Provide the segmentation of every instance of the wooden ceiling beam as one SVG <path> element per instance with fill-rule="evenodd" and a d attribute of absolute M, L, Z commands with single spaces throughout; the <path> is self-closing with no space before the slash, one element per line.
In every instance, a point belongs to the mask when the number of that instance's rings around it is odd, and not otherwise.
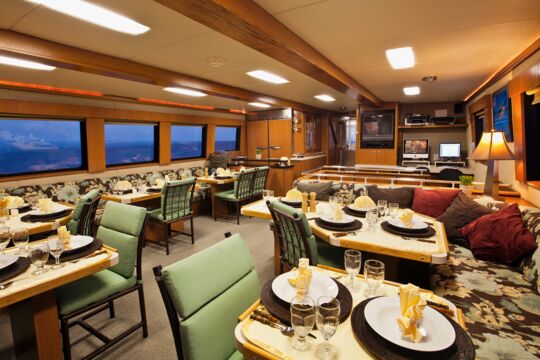
<path fill-rule="evenodd" d="M 95 52 L 39 38 L 9 30 L 0 30 L 0 53 L 43 63 L 65 69 L 72 70 L 142 83 L 156 85 L 165 87 L 170 86 L 177 86 L 200 90 L 210 95 L 249 102 L 264 102 L 279 107 L 290 107 L 298 110 L 321 113 L 322 109 L 308 105 L 255 92 L 241 88 L 222 84 L 193 76 L 139 63 L 129 60 Z"/>
<path fill-rule="evenodd" d="M 367 105 L 378 107 L 382 106 L 382 101 L 327 58 L 321 53 L 288 28 L 259 5 L 253 1 L 247 0 L 231 0 L 227 1 L 217 0 L 153 0 L 175 11 L 209 27 L 294 69 Z"/>

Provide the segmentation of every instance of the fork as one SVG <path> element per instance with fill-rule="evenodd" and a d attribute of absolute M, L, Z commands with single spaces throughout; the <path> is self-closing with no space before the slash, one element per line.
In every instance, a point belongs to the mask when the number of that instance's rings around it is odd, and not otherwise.
<path fill-rule="evenodd" d="M 3 284 L 0 284 L 0 290 L 3 290 L 7 288 L 13 284 L 13 281 L 10 281 Z"/>
<path fill-rule="evenodd" d="M 417 238 L 404 236 L 400 236 L 405 240 L 412 240 L 422 242 L 429 243 L 433 244 L 436 243 L 436 240 L 428 239 Z"/>

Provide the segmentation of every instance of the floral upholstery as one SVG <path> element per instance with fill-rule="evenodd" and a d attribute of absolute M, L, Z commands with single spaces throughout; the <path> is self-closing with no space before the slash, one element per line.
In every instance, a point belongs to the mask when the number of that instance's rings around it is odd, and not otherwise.
<path fill-rule="evenodd" d="M 526 277 L 532 284 L 536 286 L 537 291 L 540 290 L 540 209 L 527 209 L 522 212 L 522 217 L 528 228 L 530 230 L 534 237 L 538 246 L 536 250 L 531 255 L 524 258 L 520 265 L 521 270 Z"/>

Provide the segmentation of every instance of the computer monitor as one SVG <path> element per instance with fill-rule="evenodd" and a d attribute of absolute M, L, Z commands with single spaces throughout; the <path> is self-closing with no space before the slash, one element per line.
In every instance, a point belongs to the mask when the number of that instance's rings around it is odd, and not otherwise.
<path fill-rule="evenodd" d="M 440 146 L 439 154 L 439 158 L 444 159 L 460 159 L 461 157 L 461 144 L 459 143 L 441 143 Z"/>
<path fill-rule="evenodd" d="M 405 139 L 403 145 L 403 159 L 429 159 L 429 148 L 428 144 L 429 144 L 427 139 Z"/>

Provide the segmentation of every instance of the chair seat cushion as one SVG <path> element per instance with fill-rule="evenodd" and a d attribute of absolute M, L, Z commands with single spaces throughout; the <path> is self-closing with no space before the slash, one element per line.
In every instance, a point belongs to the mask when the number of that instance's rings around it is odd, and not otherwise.
<path fill-rule="evenodd" d="M 320 264 L 340 269 L 344 269 L 344 253 L 346 249 L 340 247 L 334 246 L 322 240 L 318 239 L 316 240 L 317 245 L 319 264 Z"/>
<path fill-rule="evenodd" d="M 221 192 L 215 194 L 215 196 L 223 199 L 229 201 L 237 201 L 237 199 L 235 195 L 235 190 L 230 190 Z"/>
<path fill-rule="evenodd" d="M 120 275 L 112 271 L 106 269 L 58 288 L 56 292 L 57 301 L 60 314 L 66 314 L 82 308 L 87 305 L 105 298 L 115 293 L 133 286 L 136 284 L 136 276 L 127 279 Z"/>
<path fill-rule="evenodd" d="M 532 359 L 540 357 L 540 300 L 540 296 L 531 283 L 514 267 L 475 259 L 471 252 L 467 249 L 459 246 L 451 245 L 451 254 L 447 263 L 433 268 L 434 272 L 431 277 L 431 287 L 436 294 L 445 298 L 452 302 L 464 312 L 466 325 L 475 346 L 477 359 Z"/>
<path fill-rule="evenodd" d="M 147 212 L 149 216 L 153 219 L 160 221 L 164 221 L 161 210 L 159 207 L 158 209 L 148 210 Z M 190 214 L 190 210 L 189 209 L 185 209 L 183 213 L 179 212 L 179 216 L 186 216 Z"/>

